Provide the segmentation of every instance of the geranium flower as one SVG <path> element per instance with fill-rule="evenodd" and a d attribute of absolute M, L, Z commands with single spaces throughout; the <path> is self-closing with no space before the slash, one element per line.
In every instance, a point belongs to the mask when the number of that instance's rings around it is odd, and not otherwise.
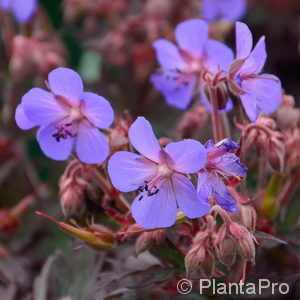
<path fill-rule="evenodd" d="M 21 104 L 17 107 L 16 114 L 16 122 L 21 129 L 29 129 L 35 126 L 41 126 L 37 133 L 37 139 L 41 148 L 45 155 L 55 160 L 66 160 L 70 155 L 74 145 L 78 156 L 83 163 L 100 163 L 104 161 L 108 155 L 109 151 L 108 143 L 105 136 L 97 128 L 106 128 L 110 126 L 114 118 L 114 114 L 109 102 L 102 97 L 96 94 L 83 91 L 83 83 L 78 73 L 70 69 L 64 68 L 57 68 L 49 73 L 48 78 L 48 85 L 51 92 L 38 88 L 33 88 L 26 93 L 22 98 Z"/>
<path fill-rule="evenodd" d="M 174 142 L 170 143 L 164 148 L 161 147 L 153 132 L 151 125 L 144 117 L 138 117 L 129 130 L 129 138 L 132 145 L 141 155 L 124 151 L 116 152 L 110 159 L 108 165 L 108 171 L 113 185 L 119 190 L 123 192 L 128 192 L 136 190 L 140 192 L 133 202 L 131 208 L 132 216 L 138 224 L 147 229 L 163 227 L 168 227 L 174 224 L 178 207 L 188 218 L 195 218 L 200 217 L 209 212 L 210 206 L 197 198 L 197 192 L 194 186 L 188 179 L 186 174 L 195 172 L 202 168 L 206 160 L 206 151 L 204 147 L 200 142 L 190 139 L 179 142 Z"/>
<path fill-rule="evenodd" d="M 229 76 L 234 81 L 231 85 L 233 90 L 237 91 L 246 112 L 250 120 L 254 122 L 258 117 L 261 111 L 267 114 L 271 114 L 279 107 L 282 94 L 281 82 L 276 76 L 269 74 L 260 74 L 264 66 L 267 56 L 264 36 L 260 38 L 253 50 L 251 52 L 253 41 L 251 32 L 246 24 L 237 21 L 236 26 L 236 60 L 232 65 Z"/>
<path fill-rule="evenodd" d="M 225 19 L 230 21 L 233 22 L 242 18 L 246 11 L 247 5 L 246 0 L 202 0 L 201 10 L 203 18 L 208 21 L 215 21 L 221 19 Z"/>
<path fill-rule="evenodd" d="M 207 203 L 212 196 L 219 205 L 229 212 L 237 212 L 237 207 L 236 202 L 228 190 L 224 182 L 224 180 L 228 182 L 230 177 L 234 177 L 238 179 L 245 176 L 247 172 L 247 168 L 242 164 L 237 156 L 229 151 L 231 151 L 239 148 L 239 145 L 230 139 L 225 139 L 215 144 L 215 146 L 212 140 L 206 142 L 205 147 L 207 150 L 207 161 L 205 167 L 198 174 L 198 183 L 197 188 L 199 197 L 203 202 Z"/>
<path fill-rule="evenodd" d="M 175 36 L 178 47 L 169 41 L 164 39 L 159 39 L 152 44 L 156 52 L 157 59 L 161 67 L 159 71 L 155 73 L 151 76 L 151 80 L 155 87 L 164 95 L 166 102 L 170 105 L 180 109 L 185 109 L 190 103 L 198 85 L 200 84 L 201 79 L 201 75 L 204 71 L 212 73 L 220 72 L 220 70 L 227 70 L 234 58 L 232 50 L 222 43 L 217 41 L 208 39 L 208 25 L 204 20 L 192 19 L 178 24 L 175 30 Z"/>
<path fill-rule="evenodd" d="M 18 22 L 23 23 L 28 22 L 37 10 L 38 2 L 37 0 L 0 0 L 0 7 L 1 9 L 11 11 Z"/>

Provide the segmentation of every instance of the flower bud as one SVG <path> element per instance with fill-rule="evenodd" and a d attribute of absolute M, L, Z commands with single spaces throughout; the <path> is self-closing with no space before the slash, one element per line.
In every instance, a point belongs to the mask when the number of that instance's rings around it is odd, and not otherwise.
<path fill-rule="evenodd" d="M 206 255 L 204 260 L 200 265 L 200 270 L 203 276 L 207 278 L 211 278 L 213 275 L 216 268 L 216 260 L 214 255 L 212 251 L 208 250 L 207 252 L 206 250 Z"/>
<path fill-rule="evenodd" d="M 158 245 L 159 245 L 163 242 L 165 238 L 165 234 L 163 230 L 155 230 L 153 231 L 145 232 L 141 233 L 139 237 L 137 239 L 135 245 L 135 249 L 136 255 L 138 255 L 142 252 L 145 251 L 150 248 L 153 244 Z"/>
<path fill-rule="evenodd" d="M 193 272 L 198 268 L 199 268 L 199 265 L 203 263 L 205 259 L 206 255 L 206 251 L 204 247 L 202 246 L 198 246 L 200 247 L 195 247 L 190 249 L 186 255 L 185 258 L 185 266 L 187 275 L 191 274 Z"/>
<path fill-rule="evenodd" d="M 236 259 L 236 245 L 234 241 L 230 238 L 227 237 L 223 239 L 216 248 L 216 253 L 219 260 L 225 265 L 229 268 L 233 265 Z"/>
<path fill-rule="evenodd" d="M 243 224 L 250 232 L 254 232 L 256 228 L 257 218 L 257 214 L 253 206 L 249 205 L 241 205 L 240 208 Z"/>

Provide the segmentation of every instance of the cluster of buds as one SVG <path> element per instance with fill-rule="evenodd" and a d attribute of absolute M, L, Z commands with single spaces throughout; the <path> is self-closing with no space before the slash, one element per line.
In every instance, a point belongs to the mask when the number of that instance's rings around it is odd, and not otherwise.
<path fill-rule="evenodd" d="M 227 212 L 217 205 L 213 207 L 210 215 L 206 218 L 206 229 L 203 231 L 199 231 L 194 238 L 190 249 L 186 255 L 185 262 L 187 273 L 189 274 L 199 268 L 203 276 L 209 278 L 212 276 L 220 273 L 217 268 L 219 263 L 223 264 L 230 270 L 236 262 L 242 261 L 244 265 L 248 262 L 254 263 L 255 257 L 255 243 L 256 241 L 253 234 L 256 224 L 256 213 L 252 206 L 248 205 L 240 205 L 240 213 L 234 217 L 240 219 L 235 222 Z M 219 214 L 223 220 L 221 227 L 218 227 L 216 220 L 216 215 Z"/>
<path fill-rule="evenodd" d="M 13 76 L 16 81 L 21 81 L 37 73 L 43 78 L 53 69 L 57 67 L 65 65 L 65 53 L 64 48 L 61 43 L 57 40 L 50 40 L 42 34 L 37 33 L 31 37 L 26 37 L 22 35 L 17 35 L 13 38 L 12 47 L 12 51 L 9 68 Z"/>
<path fill-rule="evenodd" d="M 242 155 L 252 148 L 256 148 L 260 154 L 267 158 L 268 161 L 273 170 L 281 172 L 283 169 L 285 161 L 285 139 L 284 135 L 280 132 L 276 130 L 276 123 L 273 119 L 265 117 L 261 117 L 257 119 L 256 123 L 252 123 L 245 126 L 239 126 L 243 129 L 242 136 Z"/>
<path fill-rule="evenodd" d="M 128 150 L 129 145 L 128 134 L 129 127 L 130 127 L 132 123 L 132 119 L 129 113 L 125 112 L 124 116 L 121 116 L 117 115 L 114 123 L 115 125 L 113 129 L 110 129 L 109 136 L 108 135 L 109 140 L 110 148 L 113 154 L 115 151 Z"/>
<path fill-rule="evenodd" d="M 93 188 L 86 178 L 81 177 L 83 173 L 87 173 L 88 170 L 86 170 L 87 166 L 83 166 L 76 158 L 69 163 L 59 181 L 59 187 L 60 191 L 59 194 L 61 207 L 64 215 L 68 217 L 72 215 L 80 215 L 83 213 L 85 206 L 85 200 L 84 202 L 85 193 L 93 193 Z"/>

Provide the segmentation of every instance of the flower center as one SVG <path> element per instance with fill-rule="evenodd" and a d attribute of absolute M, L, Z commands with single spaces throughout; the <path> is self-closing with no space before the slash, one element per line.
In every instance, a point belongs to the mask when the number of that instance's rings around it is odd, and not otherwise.
<path fill-rule="evenodd" d="M 76 137 L 77 133 L 78 124 L 84 117 L 82 113 L 79 105 L 78 107 L 70 107 L 69 113 L 67 117 L 65 118 L 55 126 L 55 127 L 58 131 L 51 135 L 56 139 L 57 142 L 60 142 L 61 139 L 66 139 L 69 137 L 73 138 Z"/>
<path fill-rule="evenodd" d="M 159 192 L 159 188 L 157 188 L 157 187 L 161 181 L 162 180 L 168 177 L 170 177 L 173 172 L 173 170 L 166 164 L 163 164 L 159 165 L 156 175 L 149 181 L 145 181 L 145 183 L 144 185 L 139 187 L 138 190 L 141 191 L 141 195 L 139 199 L 140 200 L 142 199 L 145 193 L 148 197 L 156 194 Z"/>

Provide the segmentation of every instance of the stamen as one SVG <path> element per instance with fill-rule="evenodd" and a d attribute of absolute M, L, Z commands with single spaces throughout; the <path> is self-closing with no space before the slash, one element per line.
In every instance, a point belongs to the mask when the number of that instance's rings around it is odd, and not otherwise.
<path fill-rule="evenodd" d="M 52 138 L 53 137 L 55 138 L 57 142 L 60 142 L 60 139 L 67 139 L 69 137 L 75 138 L 74 137 L 77 135 L 73 133 L 72 134 L 68 128 L 73 124 L 71 123 L 67 123 L 65 124 L 64 124 L 60 127 L 58 129 L 56 133 L 52 134 Z"/>

